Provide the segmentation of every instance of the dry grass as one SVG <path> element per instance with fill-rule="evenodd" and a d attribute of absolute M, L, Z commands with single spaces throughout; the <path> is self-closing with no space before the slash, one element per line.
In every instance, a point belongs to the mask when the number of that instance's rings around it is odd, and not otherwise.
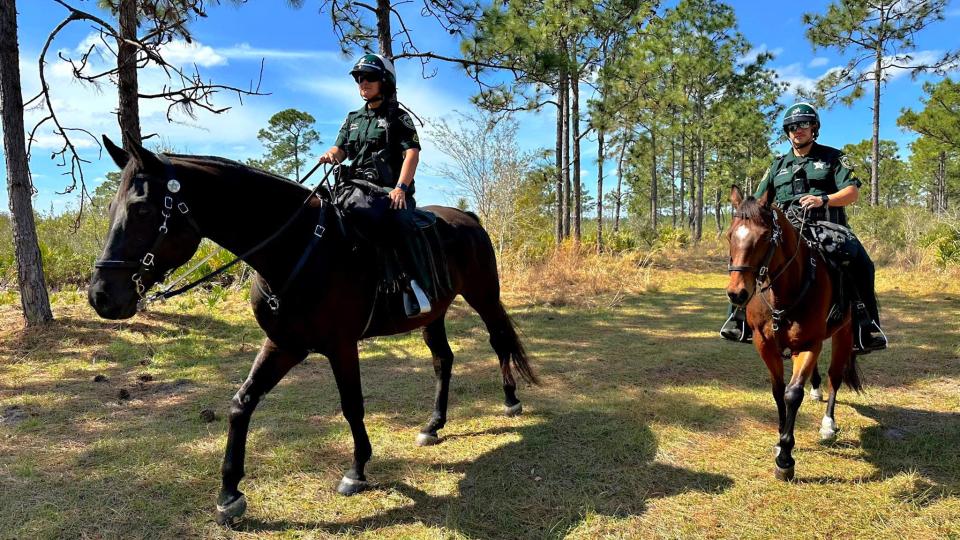
<path fill-rule="evenodd" d="M 817 538 L 960 538 L 960 287 L 946 274 L 928 273 L 905 282 L 900 271 L 884 270 L 878 283 L 893 349 L 863 359 L 867 390 L 862 396 L 843 391 L 836 411 L 841 433 L 835 445 L 819 445 L 816 432 L 823 405 L 806 402 L 798 418 L 797 482 L 777 483 L 771 472 L 776 419 L 764 368 L 752 349 L 715 338 L 724 311 L 722 257 L 682 258 L 661 254 L 646 261 L 566 254 L 541 267 L 506 271 L 507 300 L 545 385 L 520 390 L 526 415 L 511 419 L 501 417 L 498 371 L 480 320 L 464 304 L 455 304 L 447 323 L 455 356 L 449 423 L 440 446 L 420 449 L 413 444 L 416 430 L 429 417 L 433 383 L 428 352 L 417 335 L 367 341 L 362 350 L 367 425 L 375 451 L 368 471 L 377 488 L 347 500 L 332 491 L 351 455 L 349 431 L 340 415 L 333 379 L 323 358 L 308 358 L 268 398 L 253 417 L 244 488 L 251 506 L 237 531 L 220 529 L 211 521 L 226 430 L 226 404 L 247 372 L 260 337 L 241 293 L 214 303 L 196 294 L 121 324 L 98 321 L 78 294 L 59 295 L 55 308 L 59 322 L 41 331 L 24 332 L 15 309 L 0 306 L 0 538 L 322 538 L 338 536 L 372 538 L 756 538 L 807 536 Z M 207 425 L 198 413 L 209 406 L 219 418 Z"/>

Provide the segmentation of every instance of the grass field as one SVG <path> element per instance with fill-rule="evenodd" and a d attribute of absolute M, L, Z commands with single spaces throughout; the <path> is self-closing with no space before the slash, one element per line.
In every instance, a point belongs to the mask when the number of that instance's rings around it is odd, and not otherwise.
<path fill-rule="evenodd" d="M 120 324 L 98 320 L 80 294 L 61 293 L 56 302 L 57 323 L 39 332 L 24 332 L 14 306 L 0 306 L 0 538 L 320 538 L 339 535 L 368 538 L 960 538 L 960 288 L 944 276 L 923 274 L 919 286 L 893 285 L 900 271 L 882 271 L 879 289 L 892 349 L 862 358 L 866 393 L 841 390 L 836 416 L 841 429 L 837 442 L 821 446 L 817 431 L 825 404 L 805 400 L 797 423 L 797 481 L 788 484 L 774 481 L 772 447 L 776 441 L 776 414 L 765 369 L 752 347 L 723 342 L 716 334 L 724 312 L 722 261 L 639 270 L 632 284 L 596 295 L 531 294 L 520 282 L 505 297 L 545 384 L 519 389 L 525 415 L 502 418 L 499 372 L 479 318 L 458 302 L 447 319 L 455 360 L 448 425 L 438 446 L 419 449 L 413 441 L 432 407 L 433 375 L 428 352 L 417 334 L 367 341 L 362 348 L 366 422 L 375 453 L 367 471 L 376 488 L 351 498 L 338 497 L 333 489 L 350 461 L 351 442 L 330 371 L 323 357 L 310 356 L 258 407 L 252 422 L 243 489 L 251 505 L 244 519 L 233 532 L 213 524 L 213 509 L 225 439 L 227 403 L 247 373 L 262 336 L 241 293 L 211 299 L 201 294 L 174 301 Z M 208 424 L 199 413 L 209 407 L 217 418 Z"/>

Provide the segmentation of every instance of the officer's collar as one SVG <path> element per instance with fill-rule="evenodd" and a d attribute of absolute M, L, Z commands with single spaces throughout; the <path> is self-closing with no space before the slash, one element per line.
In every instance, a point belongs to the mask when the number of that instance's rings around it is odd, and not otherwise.
<path fill-rule="evenodd" d="M 810 158 L 814 156 L 818 151 L 818 144 L 814 139 L 811 143 L 809 151 L 803 156 L 798 156 L 794 151 L 794 149 L 791 145 L 791 149 L 789 155 L 793 157 L 794 160 L 798 160 L 806 158 Z"/>

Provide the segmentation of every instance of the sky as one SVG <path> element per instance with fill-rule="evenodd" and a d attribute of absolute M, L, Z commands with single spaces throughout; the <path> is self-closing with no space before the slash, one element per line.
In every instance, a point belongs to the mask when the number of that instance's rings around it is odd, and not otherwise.
<path fill-rule="evenodd" d="M 209 16 L 192 24 L 193 43 L 175 42 L 163 51 L 168 61 L 197 66 L 205 80 L 246 88 L 258 80 L 263 61 L 261 91 L 270 95 L 244 97 L 241 102 L 235 95 L 217 94 L 214 104 L 231 110 L 217 115 L 198 110 L 196 119 L 174 112 L 174 123 L 166 121 L 167 103 L 161 100 L 140 100 L 142 134 L 156 134 L 146 145 L 160 144 L 179 153 L 217 155 L 240 161 L 261 156 L 265 150 L 255 136 L 274 113 L 292 107 L 314 115 L 321 142 L 316 149 L 317 155 L 331 145 L 346 114 L 363 104 L 348 73 L 354 58 L 343 56 L 319 0 L 305 0 L 303 9 L 292 9 L 279 0 L 253 0 L 239 7 L 226 2 L 208 7 Z M 802 16 L 804 12 L 824 13 L 830 2 L 823 0 L 800 2 L 729 1 L 737 16 L 739 30 L 754 47 L 753 52 L 768 51 L 776 56 L 770 65 L 791 88 L 779 99 L 785 105 L 795 102 L 794 89 L 809 85 L 850 58 L 832 49 L 814 49 L 806 39 Z M 418 60 L 403 60 L 397 63 L 399 99 L 428 124 L 420 132 L 423 149 L 417 176 L 418 204 L 452 204 L 462 195 L 451 181 L 438 177 L 434 168 L 445 162 L 428 133 L 431 119 L 451 118 L 454 110 L 468 111 L 476 87 L 457 66 L 433 61 L 426 70 L 433 77 L 425 78 Z M 56 37 L 48 53 L 47 78 L 61 124 L 121 141 L 115 117 L 116 90 L 108 84 L 94 87 L 73 81 L 68 65 L 57 58 L 57 52 L 74 59 L 100 38 L 88 22 L 73 22 Z M 34 96 L 40 87 L 36 62 L 51 30 L 67 16 L 67 10 L 51 0 L 19 0 L 18 15 L 21 73 L 24 101 Z M 60 194 L 70 182 L 59 160 L 49 159 L 63 144 L 47 129 L 41 128 L 33 146 L 30 167 L 36 189 L 35 208 L 42 213 L 59 213 L 78 206 L 77 194 Z M 922 82 L 939 78 L 923 75 L 914 81 L 904 72 L 895 74 L 883 90 L 880 137 L 898 142 L 904 158 L 915 135 L 897 128 L 896 119 L 903 107 L 921 108 Z M 872 95 L 871 91 L 851 107 L 839 105 L 821 112 L 821 143 L 837 147 L 871 138 Z M 957 45 L 956 33 L 960 26 L 960 0 L 947 5 L 946 20 L 934 24 L 918 35 L 914 58 L 932 58 Z M 420 49 L 456 55 L 459 44 L 433 21 L 421 18 L 415 5 L 405 5 L 403 13 Z M 556 128 L 553 111 L 520 115 L 520 143 L 524 149 L 553 148 Z M 87 161 L 82 167 L 91 193 L 116 166 L 89 136 L 71 131 L 72 140 Z M 596 143 L 583 145 L 582 172 L 585 186 L 596 186 Z M 164 73 L 154 69 L 140 72 L 141 92 L 159 91 L 165 82 Z M 98 12 L 92 0 L 73 0 L 73 4 L 111 21 L 109 13 Z M 42 111 L 28 110 L 25 118 L 27 131 L 43 116 Z M 0 197 L 8 201 L 5 180 L 0 187 Z M 94 67 L 106 64 L 109 58 L 95 59 Z"/>

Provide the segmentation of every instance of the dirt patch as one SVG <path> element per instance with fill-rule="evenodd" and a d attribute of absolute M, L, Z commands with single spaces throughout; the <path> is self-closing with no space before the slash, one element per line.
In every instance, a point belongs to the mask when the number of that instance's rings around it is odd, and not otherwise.
<path fill-rule="evenodd" d="M 14 405 L 4 408 L 2 412 L 0 412 L 0 425 L 6 425 L 11 426 L 16 425 L 28 419 L 30 414 L 19 406 Z"/>

